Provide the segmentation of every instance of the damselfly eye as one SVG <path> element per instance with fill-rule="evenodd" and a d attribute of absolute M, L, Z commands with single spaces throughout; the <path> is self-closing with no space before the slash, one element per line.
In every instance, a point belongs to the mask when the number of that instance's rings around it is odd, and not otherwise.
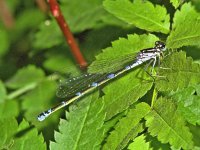
<path fill-rule="evenodd" d="M 155 43 L 155 47 L 163 50 L 164 52 L 165 48 L 166 50 L 165 43 L 160 41 L 156 41 Z"/>

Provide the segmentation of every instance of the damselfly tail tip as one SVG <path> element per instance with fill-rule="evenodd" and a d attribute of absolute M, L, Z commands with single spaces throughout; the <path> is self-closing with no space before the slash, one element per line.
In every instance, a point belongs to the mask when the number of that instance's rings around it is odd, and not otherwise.
<path fill-rule="evenodd" d="M 49 110 L 45 111 L 38 115 L 37 119 L 39 120 L 37 121 L 42 121 L 46 119 L 52 112 L 50 108 Z"/>
<path fill-rule="evenodd" d="M 46 117 L 43 115 L 43 113 L 39 115 L 38 114 L 37 120 L 41 122 L 41 121 L 45 120 Z"/>

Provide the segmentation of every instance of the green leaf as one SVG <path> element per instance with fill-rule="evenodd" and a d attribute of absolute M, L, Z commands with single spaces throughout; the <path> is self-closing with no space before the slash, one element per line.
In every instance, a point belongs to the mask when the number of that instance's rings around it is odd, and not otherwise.
<path fill-rule="evenodd" d="M 157 138 L 152 136 L 148 133 L 145 133 L 145 137 L 146 135 L 145 140 L 145 141 L 150 143 L 150 145 L 153 149 L 160 150 L 169 150 L 170 148 L 170 147 L 169 143 L 164 144 L 160 142 Z"/>
<path fill-rule="evenodd" d="M 136 54 L 141 50 L 146 48 L 153 47 L 156 40 L 157 42 L 158 38 L 154 35 L 150 34 L 149 35 L 143 34 L 145 35 L 139 35 L 135 34 L 133 35 L 128 35 L 128 39 L 122 38 L 113 42 L 112 45 L 112 47 L 109 47 L 103 50 L 103 53 L 99 54 L 96 58 L 96 62 L 95 60 L 89 67 L 88 70 L 89 73 L 104 73 L 113 72 L 115 71 L 123 68 L 125 64 L 130 63 L 132 63 L 135 58 Z"/>
<path fill-rule="evenodd" d="M 67 74 L 72 74 L 73 72 L 73 76 L 74 75 L 79 73 L 80 75 L 80 70 L 78 68 L 71 59 L 67 58 L 67 57 L 60 54 L 61 55 L 59 55 L 53 54 L 55 55 L 51 55 L 45 62 L 44 60 L 44 64 L 43 64 L 45 68 L 54 72 L 57 72 Z"/>
<path fill-rule="evenodd" d="M 115 115 L 123 111 L 128 108 L 128 107 L 134 103 L 140 98 L 146 94 L 151 88 L 153 84 L 152 85 L 152 81 L 150 81 L 144 80 L 148 78 L 146 78 L 143 76 L 140 77 L 139 75 L 141 71 L 142 70 L 138 69 L 134 71 L 133 71 L 111 83 L 104 88 L 103 91 L 105 94 L 104 98 L 106 106 L 105 108 L 107 113 L 106 118 L 107 121 Z M 144 72 L 143 72 L 143 73 L 147 74 Z"/>
<path fill-rule="evenodd" d="M 58 25 L 55 20 L 49 21 L 51 20 L 48 20 L 44 22 L 45 23 L 40 24 L 39 29 L 40 31 L 35 34 L 35 39 L 33 44 L 35 48 L 38 48 L 41 52 L 41 50 L 45 50 L 45 48 L 50 48 L 63 42 L 64 42 L 64 37 L 63 37 L 61 32 L 58 26 Z"/>
<path fill-rule="evenodd" d="M 195 88 L 198 96 L 200 96 L 200 83 L 199 85 L 195 85 Z"/>
<path fill-rule="evenodd" d="M 37 87 L 22 97 L 23 102 L 22 103 L 22 109 L 26 111 L 25 114 L 26 118 L 37 126 L 44 126 L 46 123 L 46 125 L 50 122 L 40 123 L 37 119 L 37 115 L 43 111 L 50 107 L 52 107 L 52 98 L 54 102 L 57 103 L 55 99 L 56 88 L 56 84 L 54 81 L 50 80 L 43 80 Z M 48 118 L 52 121 L 52 119 L 49 118 L 54 118 L 54 121 L 56 117 L 58 120 L 58 116 L 56 115 L 51 116 L 53 117 Z"/>
<path fill-rule="evenodd" d="M 162 143 L 166 143 L 169 142 L 174 148 L 179 149 L 182 147 L 184 149 L 191 149 L 193 146 L 192 138 L 192 134 L 190 133 L 188 128 L 186 127 L 183 119 L 180 114 L 179 114 L 175 105 L 170 99 L 161 98 L 156 100 L 155 104 L 153 107 L 152 111 L 145 117 L 146 121 L 146 125 L 148 128 L 148 130 L 152 136 L 157 136 L 158 140 L 162 142 Z"/>
<path fill-rule="evenodd" d="M 106 24 L 115 24 L 122 26 L 121 24 L 123 24 L 117 19 L 116 19 L 104 10 L 102 6 L 102 0 L 85 0 L 84 3 L 80 3 L 80 1 L 78 0 L 72 0 L 74 1 L 68 0 L 64 0 L 66 1 L 62 1 L 61 6 L 60 5 L 62 11 L 63 10 L 65 20 L 66 19 L 71 31 L 77 33 L 84 31 L 88 29 L 98 28 L 105 25 Z M 64 39 L 64 38 L 55 20 L 51 21 L 45 21 L 47 22 L 41 24 L 40 26 L 40 30 L 36 35 L 36 39 L 34 43 L 34 46 L 38 48 L 49 48 L 56 45 L 63 43 Z"/>
<path fill-rule="evenodd" d="M 0 103 L 0 114 L 2 120 L 2 118 L 6 118 L 17 117 L 19 113 L 19 111 L 18 104 L 16 100 L 9 100 L 7 101 L 3 102 L 5 103 Z"/>
<path fill-rule="evenodd" d="M 200 96 L 192 96 L 188 99 L 182 99 L 182 101 L 180 101 L 178 107 L 179 105 L 178 109 L 187 121 L 192 124 L 196 125 L 196 123 L 200 125 L 200 108 L 199 110 L 200 106 Z"/>
<path fill-rule="evenodd" d="M 122 28 L 117 26 L 107 26 L 94 30 L 89 31 L 86 37 L 84 37 L 84 43 L 80 43 L 80 47 L 82 51 L 83 52 L 86 59 L 87 60 L 92 62 L 95 59 L 94 56 L 100 53 L 102 49 L 107 47 L 110 46 L 110 41 L 112 41 L 117 39 L 120 37 L 126 37 L 128 33 L 132 32 L 132 30 L 127 28 L 127 29 Z M 96 42 L 99 41 L 101 42 Z"/>
<path fill-rule="evenodd" d="M 0 57 L 1 57 L 5 54 L 7 53 L 9 47 L 9 43 L 8 36 L 5 30 L 4 30 L 0 28 L 0 42 L 1 40 L 0 49 Z"/>
<path fill-rule="evenodd" d="M 200 40 L 200 13 L 197 13 L 194 7 L 189 3 L 185 3 L 181 8 L 181 10 L 177 10 L 174 17 L 173 22 L 172 30 L 170 34 L 167 39 L 167 47 L 170 48 L 178 48 L 183 46 L 194 45 L 200 46 L 199 42 Z"/>
<path fill-rule="evenodd" d="M 18 14 L 18 18 L 16 20 L 15 27 L 19 33 L 22 33 L 28 29 L 31 28 L 31 29 L 35 27 L 43 20 L 44 20 L 45 16 L 43 13 L 36 8 L 32 8 L 34 9 L 27 9 L 21 12 L 19 16 Z M 30 19 L 27 19 L 28 18 Z"/>
<path fill-rule="evenodd" d="M 200 150 L 200 147 L 195 146 L 193 150 Z"/>
<path fill-rule="evenodd" d="M 114 127 L 115 129 L 111 132 L 106 141 L 106 143 L 103 147 L 104 150 L 115 149 L 123 149 L 131 139 L 134 139 L 138 134 L 139 133 L 144 130 L 142 126 L 141 120 L 145 115 L 149 113 L 150 109 L 150 106 L 145 103 L 140 103 L 136 105 L 134 109 L 130 109 L 127 115 L 121 119 L 119 121 L 115 127 Z"/>
<path fill-rule="evenodd" d="M 81 101 L 78 105 L 76 109 L 72 110 L 68 113 L 66 114 L 67 116 L 67 120 L 62 120 L 60 121 L 59 132 L 55 132 L 55 139 L 56 143 L 52 142 L 50 143 L 50 147 L 52 150 L 54 149 L 58 150 L 61 149 L 61 150 L 65 149 L 76 150 L 81 149 L 79 150 L 86 149 L 91 150 L 95 149 L 99 149 L 104 136 L 104 131 L 103 124 L 105 116 L 105 112 L 103 110 L 104 105 L 104 101 L 102 99 L 98 99 L 98 94 L 97 92 L 95 93 L 90 95 L 82 100 Z"/>
<path fill-rule="evenodd" d="M 189 125 L 190 130 L 193 135 L 193 137 L 194 145 L 199 147 L 200 149 L 200 141 L 199 143 L 200 135 L 200 126 Z"/>
<path fill-rule="evenodd" d="M 169 31 L 169 25 L 170 27 L 169 19 L 169 15 L 167 15 L 166 7 L 165 9 L 164 7 L 157 5 L 155 6 L 151 3 L 147 1 L 135 0 L 132 4 L 130 1 L 126 0 L 115 0 L 117 1 L 109 0 L 105 0 L 103 4 L 106 10 L 108 11 L 120 19 L 130 24 L 132 24 L 139 28 L 152 32 L 159 32 L 167 34 Z"/>
<path fill-rule="evenodd" d="M 13 143 L 12 148 L 14 150 L 24 149 L 35 150 L 37 149 L 38 150 L 46 150 L 46 143 L 45 145 L 43 137 L 40 133 L 40 135 L 38 135 L 38 132 L 36 128 L 31 128 L 31 127 L 28 122 L 27 123 L 24 119 L 20 124 L 17 131 L 18 131 L 19 136 L 16 137 L 14 141 L 14 145 Z"/>
<path fill-rule="evenodd" d="M 7 96 L 6 88 L 5 87 L 2 81 L 0 79 L 0 103 L 4 102 Z"/>
<path fill-rule="evenodd" d="M 140 150 L 152 150 L 152 148 L 150 148 L 150 143 L 145 141 L 145 137 L 144 134 L 140 135 L 139 137 L 135 138 L 133 143 L 131 143 L 128 147 L 128 149 L 133 150 L 137 150 L 135 149 Z"/>
<path fill-rule="evenodd" d="M 18 71 L 11 79 L 10 78 L 6 84 L 9 88 L 15 89 L 30 85 L 35 84 L 40 81 L 44 78 L 44 74 L 43 70 L 39 69 L 32 65 L 30 65 L 28 66 L 23 68 L 19 70 Z"/>
<path fill-rule="evenodd" d="M 13 118 L 3 118 L 5 119 L 0 119 L 0 130 L 1 128 L 0 137 L 0 149 L 10 149 L 10 148 L 12 145 L 14 141 L 13 137 L 16 132 L 16 131 L 18 127 L 17 121 Z"/>
<path fill-rule="evenodd" d="M 80 1 L 79 0 L 75 0 L 71 1 L 72 0 L 67 0 L 64 2 L 63 0 L 63 4 L 61 8 L 65 14 L 64 15 L 66 19 L 68 22 L 70 29 L 74 32 L 80 32 L 85 30 L 88 29 L 96 28 L 103 25 L 105 24 L 102 22 L 102 18 L 103 18 L 108 15 L 110 15 L 103 9 L 102 4 L 102 0 L 85 0 L 84 3 L 80 3 Z"/>
<path fill-rule="evenodd" d="M 180 0 L 170 0 L 170 1 L 174 7 L 175 8 L 176 8 L 180 5 L 182 1 Z"/>
<path fill-rule="evenodd" d="M 56 85 L 55 81 L 46 79 L 45 79 L 39 83 L 36 88 L 28 92 L 24 95 L 21 97 L 22 101 L 22 110 L 25 111 L 24 114 L 25 118 L 30 122 L 35 125 L 38 129 L 42 130 L 44 137 L 45 135 L 45 140 L 47 141 L 53 138 L 54 130 L 56 125 L 58 124 L 60 115 L 64 110 L 64 109 L 61 110 L 55 113 L 45 120 L 46 121 L 41 122 L 37 120 L 37 116 L 44 111 L 56 105 L 61 102 L 56 97 L 55 95 L 56 91 Z"/>
<path fill-rule="evenodd" d="M 106 133 L 109 134 L 109 131 L 113 129 L 113 126 L 115 126 L 119 120 L 127 114 L 127 113 L 126 109 L 125 111 L 117 115 L 104 123 L 104 129 L 105 133 Z M 108 136 L 105 134 L 105 138 L 106 137 Z"/>
<path fill-rule="evenodd" d="M 172 99 L 174 99 L 178 104 L 178 110 L 186 120 L 190 123 L 194 125 L 196 125 L 196 123 L 200 125 L 200 107 L 200 96 L 195 95 L 196 86 L 192 86 L 194 87 L 189 87 L 182 90 L 180 90 L 176 92 L 172 95 Z"/>
<path fill-rule="evenodd" d="M 174 53 L 173 53 L 169 56 L 165 58 L 158 72 L 159 73 L 159 77 L 160 76 L 166 77 L 163 79 L 158 79 L 156 82 L 156 88 L 160 91 L 169 91 L 174 90 L 175 92 L 178 88 L 181 89 L 182 89 L 186 87 L 200 83 L 200 65 L 196 63 L 194 63 L 191 57 L 186 58 L 186 56 L 185 52 L 176 52 Z M 162 69 L 165 68 L 167 69 Z"/>

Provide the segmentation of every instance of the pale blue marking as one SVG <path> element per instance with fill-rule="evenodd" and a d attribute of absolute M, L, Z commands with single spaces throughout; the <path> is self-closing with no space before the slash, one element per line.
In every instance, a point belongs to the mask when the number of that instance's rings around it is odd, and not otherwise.
<path fill-rule="evenodd" d="M 79 96 L 83 95 L 82 94 L 81 92 L 78 92 L 74 95 Z"/>
<path fill-rule="evenodd" d="M 61 102 L 64 106 L 66 102 L 64 101 Z"/>
<path fill-rule="evenodd" d="M 43 121 L 46 117 L 43 115 L 39 116 L 36 118 L 40 121 Z"/>
<path fill-rule="evenodd" d="M 93 87 L 97 87 L 98 85 L 98 83 L 94 82 L 90 85 Z"/>
<path fill-rule="evenodd" d="M 110 74 L 106 77 L 109 79 L 111 79 L 115 77 L 115 74 Z"/>
<path fill-rule="evenodd" d="M 53 111 L 50 109 L 49 108 L 48 113 L 51 113 Z"/>
<path fill-rule="evenodd" d="M 132 68 L 130 66 L 126 66 L 125 69 L 128 70 Z"/>
<path fill-rule="evenodd" d="M 40 115 L 36 118 L 40 121 L 43 121 L 45 119 L 51 114 L 52 110 L 50 109 L 44 112 Z"/>

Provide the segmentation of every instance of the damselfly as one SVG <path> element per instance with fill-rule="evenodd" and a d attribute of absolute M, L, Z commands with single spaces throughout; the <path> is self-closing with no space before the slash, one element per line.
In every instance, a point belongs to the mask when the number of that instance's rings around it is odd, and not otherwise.
<path fill-rule="evenodd" d="M 158 57 L 158 60 L 160 60 L 160 58 L 163 54 L 163 50 L 164 52 L 166 48 L 164 43 L 160 41 L 156 41 L 155 44 L 156 45 L 152 48 L 144 49 L 139 52 L 136 56 L 134 61 L 130 64 L 119 70 L 113 73 L 105 74 L 91 74 L 85 75 L 85 78 L 83 79 L 87 80 L 87 86 L 83 86 L 82 88 L 78 88 L 82 81 L 74 84 L 73 87 L 66 88 L 62 88 L 67 84 L 60 85 L 60 89 L 58 94 L 62 97 L 66 97 L 69 95 L 71 95 L 71 99 L 64 101 L 63 101 L 59 104 L 56 106 L 45 111 L 38 115 L 37 119 L 40 121 L 42 121 L 52 114 L 53 113 L 62 108 L 68 105 L 81 97 L 86 94 L 90 92 L 95 89 L 95 88 L 104 84 L 105 83 L 129 70 L 138 66 L 144 63 L 145 62 L 150 61 L 149 65 L 151 63 L 153 63 L 152 67 L 153 69 L 155 65 Z"/>

